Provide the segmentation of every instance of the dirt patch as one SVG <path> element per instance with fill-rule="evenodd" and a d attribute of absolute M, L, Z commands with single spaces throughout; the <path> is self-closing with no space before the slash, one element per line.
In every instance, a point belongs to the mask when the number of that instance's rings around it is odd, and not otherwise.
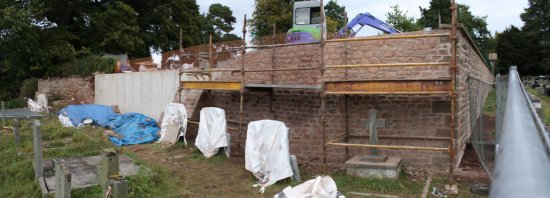
<path fill-rule="evenodd" d="M 151 165 L 160 166 L 167 170 L 170 175 L 176 178 L 178 185 L 182 188 L 174 190 L 179 190 L 181 197 L 271 197 L 288 185 L 290 185 L 290 181 L 279 182 L 275 185 L 268 187 L 265 194 L 260 194 L 257 188 L 251 187 L 255 183 L 255 179 L 252 174 L 244 169 L 244 158 L 226 158 L 222 155 L 217 155 L 209 159 L 205 159 L 201 153 L 191 148 L 184 148 L 180 146 L 177 148 L 166 148 L 155 145 L 137 145 L 125 147 L 125 153 L 135 153 L 142 160 Z"/>

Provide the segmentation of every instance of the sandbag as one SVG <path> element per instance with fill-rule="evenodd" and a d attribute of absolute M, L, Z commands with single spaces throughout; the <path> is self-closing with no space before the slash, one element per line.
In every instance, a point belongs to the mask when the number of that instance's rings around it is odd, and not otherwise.
<path fill-rule="evenodd" d="M 282 179 L 284 179 L 292 176 L 293 174 L 290 162 L 288 135 L 288 129 L 283 122 L 272 120 L 262 120 L 258 121 L 250 122 L 248 126 L 245 150 L 245 169 L 253 173 L 258 180 L 258 186 L 262 187 L 259 192 L 263 192 L 267 186 L 271 185 Z"/>
<path fill-rule="evenodd" d="M 196 147 L 201 151 L 206 158 L 208 158 L 216 154 L 220 147 L 227 147 L 228 145 L 227 134 L 226 136 L 227 126 L 225 112 L 223 109 L 215 107 L 206 107 L 201 110 L 200 115 L 200 120 L 198 133 L 195 142 Z"/>
<path fill-rule="evenodd" d="M 284 189 L 279 193 L 274 196 L 274 198 L 339 198 L 344 196 L 339 195 L 336 184 L 333 179 L 329 176 L 317 176 L 316 178 L 307 181 L 297 186 L 293 187 L 289 186 Z"/>

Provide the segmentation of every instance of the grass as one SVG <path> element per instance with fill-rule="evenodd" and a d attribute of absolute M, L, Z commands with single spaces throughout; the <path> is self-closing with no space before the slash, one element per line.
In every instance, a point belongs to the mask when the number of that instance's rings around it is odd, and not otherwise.
<path fill-rule="evenodd" d="M 21 140 L 19 146 L 15 146 L 13 132 L 4 130 L 0 132 L 0 163 L 2 167 L 0 174 L 0 197 L 40 197 L 40 189 L 34 176 L 33 161 L 32 129 L 30 121 L 24 120 L 20 122 L 21 128 L 20 134 Z M 73 128 L 65 128 L 61 126 L 55 116 L 50 116 L 41 120 L 43 154 L 45 160 L 56 158 L 82 157 L 96 155 L 100 154 L 103 149 L 114 147 L 103 134 L 103 129 L 99 127 L 93 127 L 89 126 L 77 129 Z M 162 167 L 148 167 L 153 170 L 154 174 L 140 174 L 136 176 L 125 178 L 129 180 L 129 191 L 131 197 L 175 197 L 179 195 L 173 179 Z M 103 197 L 100 186 L 86 188 L 72 190 L 72 197 Z M 141 161 L 137 160 L 138 163 L 145 164 Z M 7 126 L 12 125 L 8 121 Z"/>
<path fill-rule="evenodd" d="M 129 189 L 130 197 L 269 197 L 279 192 L 287 186 L 295 186 L 299 183 L 290 179 L 285 179 L 267 188 L 264 194 L 258 193 L 258 188 L 251 187 L 256 181 L 253 175 L 244 169 L 244 158 L 235 158 L 227 159 L 222 151 L 213 157 L 207 159 L 193 146 L 184 147 L 181 142 L 173 146 L 167 147 L 156 144 L 141 145 L 121 148 L 123 153 L 135 161 L 138 165 L 142 165 L 151 170 L 146 172 L 142 169 L 139 175 L 125 178 L 129 181 Z M 22 121 L 21 142 L 17 148 L 13 140 L 13 132 L 0 131 L 0 163 L 2 167 L 0 174 L 0 197 L 40 197 L 40 189 L 35 179 L 32 164 L 33 157 L 32 148 L 32 131 L 28 121 Z M 100 127 L 68 128 L 62 128 L 55 117 L 42 118 L 43 146 L 45 159 L 89 156 L 99 154 L 104 148 L 113 148 Z M 353 192 L 394 195 L 409 197 L 418 197 L 422 192 L 425 178 L 415 181 L 409 179 L 406 173 L 402 172 L 398 180 L 369 179 L 347 176 L 343 171 L 339 170 L 301 166 L 302 181 L 306 181 L 320 175 L 330 175 L 335 181 L 339 191 L 344 193 Z M 72 190 L 72 197 L 102 197 L 100 186 L 81 189 Z M 447 175 L 435 176 L 432 186 L 440 188 L 447 183 Z M 467 185 L 459 184 L 461 194 L 457 197 L 475 197 L 468 192 Z"/>
<path fill-rule="evenodd" d="M 489 92 L 484 105 L 484 111 L 486 114 L 494 116 L 496 113 L 496 89 L 494 88 L 492 88 Z"/>
<path fill-rule="evenodd" d="M 549 125 L 550 123 L 550 97 L 546 96 L 540 92 L 540 91 L 529 88 L 527 89 L 528 93 L 529 93 L 535 96 L 541 100 L 542 109 L 543 109 L 544 113 L 545 117 L 544 115 L 543 121 L 545 125 Z"/>

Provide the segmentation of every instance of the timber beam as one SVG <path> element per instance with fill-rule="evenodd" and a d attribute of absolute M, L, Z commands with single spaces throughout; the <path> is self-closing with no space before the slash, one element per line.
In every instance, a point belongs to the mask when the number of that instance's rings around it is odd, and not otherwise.
<path fill-rule="evenodd" d="M 241 82 L 239 81 L 181 81 L 180 88 L 183 89 L 192 89 L 211 90 L 215 90 L 234 91 L 239 91 L 241 88 Z"/>
<path fill-rule="evenodd" d="M 448 94 L 450 91 L 450 80 L 384 80 L 382 81 L 332 81 L 325 84 L 327 94 L 363 94 L 367 95 L 374 94 Z"/>

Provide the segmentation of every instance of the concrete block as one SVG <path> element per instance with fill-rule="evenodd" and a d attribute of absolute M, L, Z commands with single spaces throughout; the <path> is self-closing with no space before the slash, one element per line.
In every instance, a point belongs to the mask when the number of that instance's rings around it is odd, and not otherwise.
<path fill-rule="evenodd" d="M 129 189 L 128 185 L 128 181 L 123 179 L 121 180 L 117 180 L 111 179 L 109 182 L 109 186 L 111 187 L 110 196 L 110 198 L 127 198 L 129 197 L 128 190 Z"/>
<path fill-rule="evenodd" d="M 393 179 L 398 179 L 401 171 L 402 165 L 402 158 L 398 157 L 390 157 L 384 162 L 376 163 L 378 162 L 370 162 L 363 160 L 366 156 L 356 156 L 348 160 L 345 164 L 346 172 L 347 174 L 363 178 L 370 178 Z"/>

